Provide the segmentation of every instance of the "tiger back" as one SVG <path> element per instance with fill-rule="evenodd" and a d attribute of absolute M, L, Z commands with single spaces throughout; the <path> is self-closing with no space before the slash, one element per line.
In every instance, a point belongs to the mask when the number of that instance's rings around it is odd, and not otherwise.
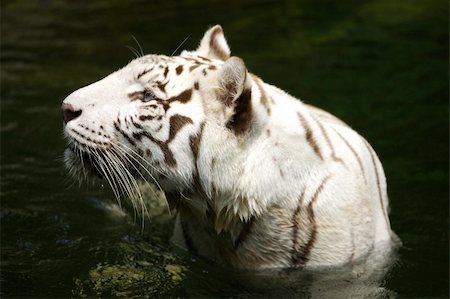
<path fill-rule="evenodd" d="M 178 56 L 148 55 L 135 59 L 122 69 L 97 82 L 73 92 L 63 101 L 64 131 L 68 144 L 65 154 L 65 164 L 74 177 L 84 177 L 86 169 L 108 180 L 115 194 L 126 193 L 137 210 L 145 210 L 137 180 L 142 179 L 157 184 L 165 193 L 171 207 L 177 211 L 173 242 L 198 254 L 239 268 L 256 269 L 280 267 L 310 268 L 345 264 L 366 256 L 380 244 L 390 242 L 392 235 L 387 214 L 388 202 L 385 177 L 381 163 L 368 142 L 338 118 L 318 108 L 306 104 L 248 72 L 242 59 L 232 56 L 221 27 L 216 25 L 206 32 L 196 51 L 184 51 Z"/>

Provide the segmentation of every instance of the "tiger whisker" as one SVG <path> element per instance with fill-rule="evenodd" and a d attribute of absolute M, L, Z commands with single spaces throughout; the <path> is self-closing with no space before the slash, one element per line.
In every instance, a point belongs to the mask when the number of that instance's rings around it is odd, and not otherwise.
<path fill-rule="evenodd" d="M 140 44 L 136 38 L 132 33 L 131 35 L 132 37 L 138 46 L 140 51 L 140 55 L 141 53 L 140 57 L 146 56 L 145 55 L 143 49 Z"/>
<path fill-rule="evenodd" d="M 84 160 L 82 158 L 82 154 L 81 149 L 77 148 L 78 155 L 79 159 L 80 160 L 82 165 L 83 179 L 86 180 L 87 180 L 88 175 L 87 177 L 87 175 L 86 168 L 84 164 Z"/>
<path fill-rule="evenodd" d="M 108 153 L 111 160 L 124 171 L 119 173 L 122 174 L 122 179 L 127 182 L 128 187 L 127 192 L 130 198 L 135 203 L 133 206 L 137 212 L 137 202 L 140 202 L 141 210 L 142 220 L 144 224 L 144 216 L 149 214 L 147 210 L 138 185 L 136 181 L 125 165 L 122 163 L 117 155 L 117 152 L 109 151 Z"/>
<path fill-rule="evenodd" d="M 109 158 L 107 160 L 112 170 L 113 170 L 115 179 L 117 180 L 121 187 L 121 188 L 126 195 L 130 198 L 133 208 L 134 212 L 137 208 L 137 207 L 134 200 L 134 193 L 130 184 L 127 178 L 122 171 L 119 171 L 119 169 L 123 170 L 125 168 L 123 164 L 112 156 L 110 152 L 106 152 L 107 156 L 105 154 L 105 158 Z"/>
<path fill-rule="evenodd" d="M 128 46 L 124 46 L 127 48 L 134 54 L 135 58 L 139 58 L 139 53 L 134 47 Z"/>
<path fill-rule="evenodd" d="M 132 201 L 137 201 L 140 203 L 142 219 L 142 230 L 144 227 L 144 216 L 149 214 L 144 201 L 138 185 L 136 181 L 132 175 L 129 171 L 118 159 L 114 159 L 114 161 L 118 163 L 117 164 L 121 166 L 121 168 L 125 171 L 121 174 L 124 174 L 124 178 L 127 182 L 129 187 L 129 196 Z M 111 152 L 108 152 L 112 155 L 117 158 L 118 157 Z M 137 211 L 138 211 L 137 207 L 137 203 L 135 203 L 136 212 Z"/>
<path fill-rule="evenodd" d="M 148 181 L 134 164 L 130 161 L 128 157 L 132 158 L 132 159 L 137 162 L 141 168 L 151 177 L 155 184 L 159 189 L 161 191 L 163 191 L 160 185 L 154 176 L 148 171 L 143 164 L 138 161 L 135 157 L 129 154 L 122 149 L 118 146 L 112 148 L 119 151 L 121 151 L 124 157 L 133 167 L 146 184 L 151 185 Z M 170 214 L 170 207 L 166 197 L 164 196 L 163 196 L 165 204 Z M 154 188 L 150 188 L 150 189 L 157 198 L 158 194 L 152 189 Z M 143 157 L 137 156 L 140 158 L 148 164 L 149 164 L 147 161 L 142 158 Z"/>
<path fill-rule="evenodd" d="M 114 178 L 115 174 L 113 170 L 115 168 L 111 167 L 111 168 L 106 165 L 108 163 L 105 163 L 105 167 L 108 171 L 109 175 L 105 172 L 103 172 L 105 177 L 107 180 L 112 189 L 118 203 L 119 207 L 121 207 L 120 193 L 119 188 L 116 183 L 116 181 Z M 107 161 L 109 160 L 105 159 L 106 162 L 109 162 Z M 104 163 L 104 161 L 102 161 L 100 162 Z"/>
<path fill-rule="evenodd" d="M 162 172 L 157 169 L 146 160 L 137 153 L 137 152 L 123 144 L 121 145 L 129 149 L 136 157 L 133 156 L 125 152 L 124 152 L 125 156 L 129 156 L 130 157 L 138 163 L 152 179 L 155 184 L 160 191 L 164 193 L 161 186 L 160 185 L 156 179 L 142 163 L 136 158 L 137 157 L 139 158 L 148 165 L 157 171 L 157 172 L 162 174 Z M 170 206 L 165 195 L 163 196 L 164 202 L 169 213 L 170 215 L 171 213 Z M 151 188 L 153 194 L 157 197 L 159 195 Z M 142 177 L 144 181 L 148 184 L 149 184 L 147 180 L 146 179 Z M 135 166 L 135 168 L 141 176 L 142 176 L 137 168 Z M 117 149 L 122 151 L 125 151 L 119 147 Z"/>
<path fill-rule="evenodd" d="M 178 46 L 172 53 L 170 56 L 173 56 L 186 41 L 190 38 L 191 34 L 189 34 Z"/>
<path fill-rule="evenodd" d="M 114 148 L 120 151 L 125 155 L 127 155 L 130 157 L 143 168 L 152 179 L 159 189 L 159 190 L 163 191 L 156 179 L 148 170 L 137 158 L 141 159 L 142 162 L 149 166 L 160 174 L 162 174 L 162 172 L 156 168 L 146 160 L 142 157 L 135 151 L 124 144 L 120 144 Z M 120 146 L 126 147 L 124 148 L 128 150 L 134 155 L 129 154 L 123 149 L 119 148 L 121 147 Z"/>

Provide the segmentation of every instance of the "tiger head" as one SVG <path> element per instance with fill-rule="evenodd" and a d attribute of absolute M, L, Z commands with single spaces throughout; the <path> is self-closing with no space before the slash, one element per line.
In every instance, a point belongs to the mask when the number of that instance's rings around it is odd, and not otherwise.
<path fill-rule="evenodd" d="M 64 123 L 64 133 L 68 144 L 65 154 L 65 163 L 70 172 L 81 178 L 86 173 L 95 173 L 107 179 L 116 192 L 126 191 L 131 197 L 133 192 L 129 191 L 139 177 L 146 179 L 150 177 L 166 191 L 181 191 L 187 189 L 208 189 L 207 172 L 198 173 L 208 168 L 204 165 L 214 163 L 215 155 L 229 146 L 237 145 L 251 130 L 252 121 L 251 92 L 252 81 L 242 60 L 237 57 L 232 57 L 221 27 L 217 25 L 206 32 L 197 51 L 183 51 L 180 56 L 147 55 L 131 61 L 127 66 L 92 84 L 75 91 L 63 101 L 62 108 Z M 230 150 L 226 155 L 233 155 Z"/>

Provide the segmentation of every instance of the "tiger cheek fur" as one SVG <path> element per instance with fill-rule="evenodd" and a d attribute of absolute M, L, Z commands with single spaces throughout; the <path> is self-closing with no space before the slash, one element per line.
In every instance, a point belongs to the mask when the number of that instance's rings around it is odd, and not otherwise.
<path fill-rule="evenodd" d="M 374 151 L 366 141 L 339 119 L 320 109 L 306 104 L 248 72 L 242 59 L 232 56 L 221 27 L 217 25 L 208 30 L 195 51 L 183 51 L 180 56 L 147 55 L 136 59 L 120 70 L 99 81 L 72 93 L 63 101 L 64 130 L 68 145 L 66 152 L 66 165 L 75 176 L 82 176 L 86 167 L 106 178 L 117 195 L 124 191 L 137 206 L 142 199 L 135 180 L 139 178 L 153 181 L 162 187 L 171 203 L 176 204 L 177 216 L 173 242 L 215 260 L 243 268 L 295 267 L 299 268 L 345 264 L 364 256 L 382 243 L 390 243 L 392 234 L 387 213 L 388 204 L 385 179 L 382 166 Z"/>

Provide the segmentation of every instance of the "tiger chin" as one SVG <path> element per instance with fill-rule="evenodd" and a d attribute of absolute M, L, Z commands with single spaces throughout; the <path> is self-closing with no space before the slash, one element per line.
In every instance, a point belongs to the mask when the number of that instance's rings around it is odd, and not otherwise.
<path fill-rule="evenodd" d="M 207 30 L 196 51 L 184 51 L 178 56 L 148 55 L 137 58 L 124 67 L 101 80 L 73 92 L 63 102 L 64 133 L 68 143 L 65 159 L 66 165 L 77 178 L 86 172 L 97 174 L 110 184 L 117 197 L 124 193 L 137 204 L 142 198 L 136 181 L 143 180 L 157 184 L 165 193 L 171 208 L 177 211 L 173 242 L 207 258 L 235 267 L 249 269 L 280 268 L 313 268 L 351 263 L 368 255 L 382 244 L 389 244 L 394 237 L 390 227 L 385 177 L 381 163 L 369 143 L 342 121 L 321 109 L 306 104 L 249 72 L 241 58 L 232 56 L 221 27 L 217 25 Z"/>

